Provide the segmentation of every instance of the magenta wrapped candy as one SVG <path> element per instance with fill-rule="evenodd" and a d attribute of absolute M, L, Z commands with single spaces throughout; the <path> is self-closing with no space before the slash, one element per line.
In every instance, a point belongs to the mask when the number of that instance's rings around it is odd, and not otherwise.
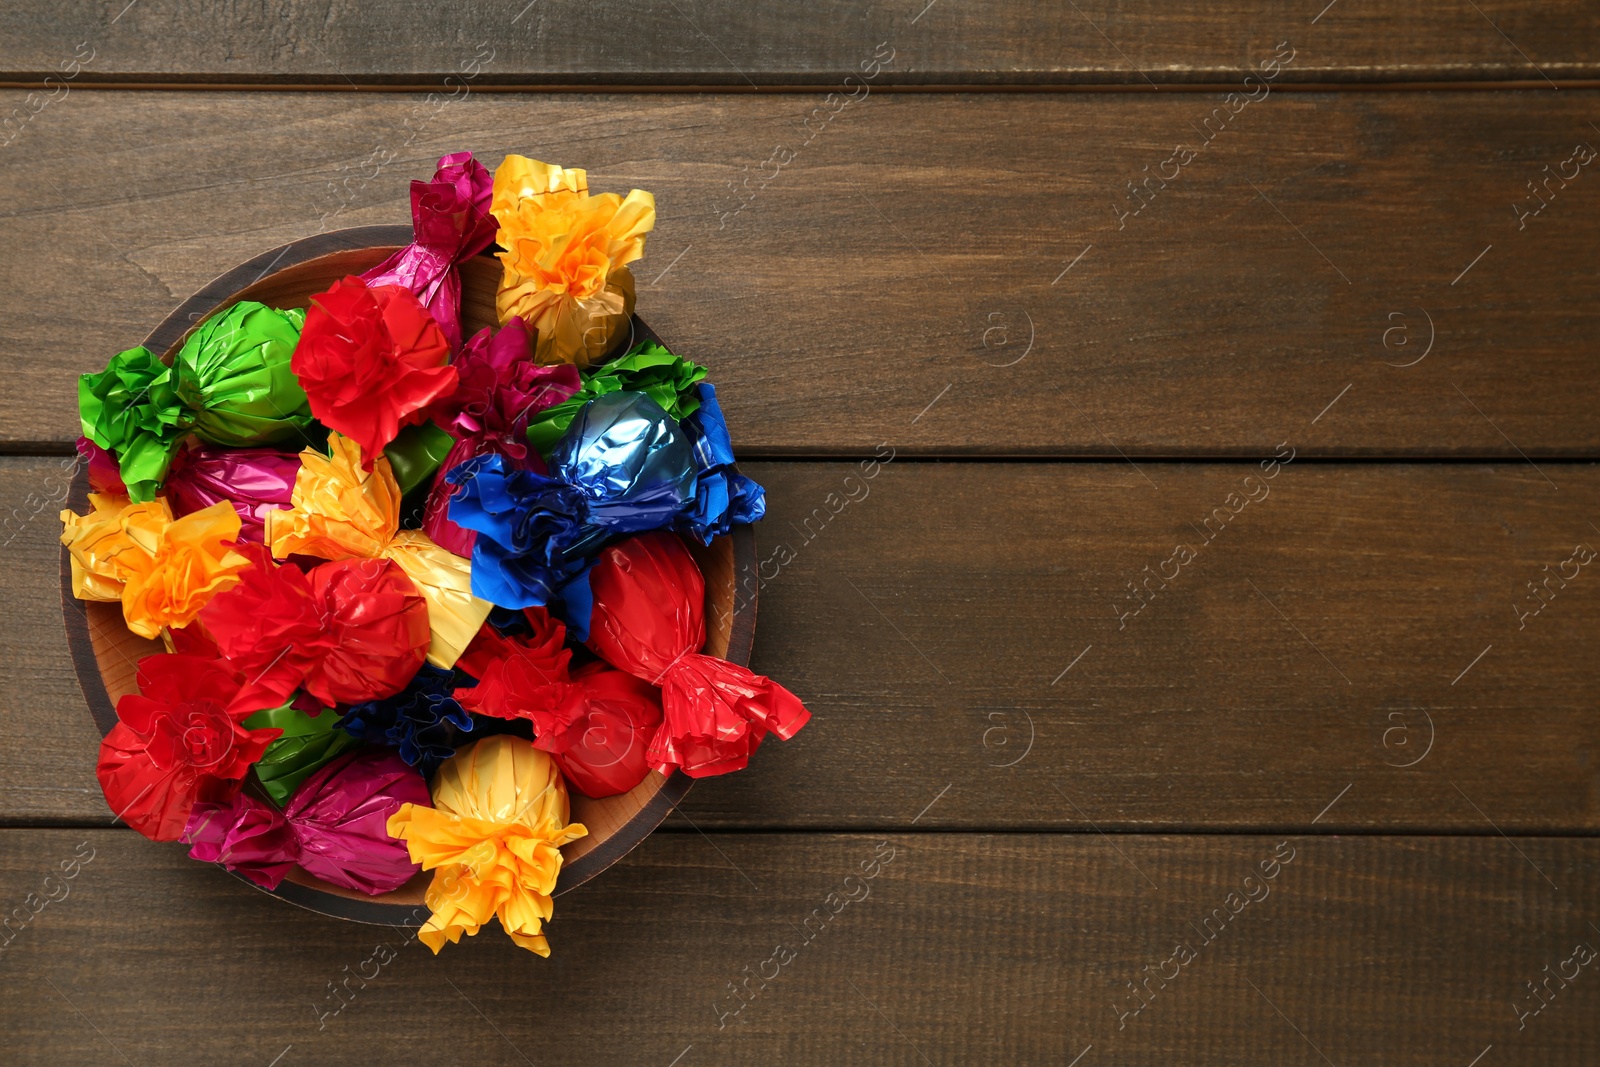
<path fill-rule="evenodd" d="M 300 454 L 266 449 L 231 449 L 205 445 L 179 451 L 164 483 L 163 492 L 176 518 L 227 500 L 241 519 L 240 541 L 264 543 L 264 522 L 268 512 L 292 507 L 292 492 L 301 465 Z"/>
<path fill-rule="evenodd" d="M 488 327 L 471 337 L 453 363 L 460 377 L 457 392 L 428 410 L 429 418 L 457 440 L 442 464 L 427 501 L 422 528 L 435 543 L 459 556 L 471 557 L 476 534 L 448 520 L 446 507 L 455 488 L 441 475 L 479 455 L 496 453 L 506 457 L 512 467 L 546 473 L 546 465 L 526 441 L 527 424 L 533 415 L 572 397 L 582 388 L 578 370 L 572 364 L 536 365 L 532 353 L 532 333 L 520 317 L 512 317 L 496 335 Z"/>
<path fill-rule="evenodd" d="M 225 803 L 196 803 L 182 838 L 191 845 L 191 858 L 219 863 L 267 889 L 275 889 L 296 865 L 322 881 L 375 896 L 399 889 L 421 869 L 411 861 L 406 844 L 387 835 L 387 819 L 406 802 L 427 806 L 431 801 L 425 780 L 393 750 L 369 748 L 341 756 L 305 780 L 281 814 L 266 801 L 241 792 Z"/>
<path fill-rule="evenodd" d="M 432 181 L 413 180 L 411 187 L 414 241 L 359 277 L 370 287 L 395 284 L 412 292 L 424 304 L 442 330 L 453 352 L 461 346 L 460 285 L 457 265 L 482 251 L 493 238 L 498 225 L 490 212 L 493 177 L 469 152 L 458 152 L 441 157 Z"/>
<path fill-rule="evenodd" d="M 79 436 L 74 447 L 87 464 L 91 492 L 121 496 L 127 495 L 127 489 L 121 478 L 119 465 L 115 456 L 86 437 Z"/>

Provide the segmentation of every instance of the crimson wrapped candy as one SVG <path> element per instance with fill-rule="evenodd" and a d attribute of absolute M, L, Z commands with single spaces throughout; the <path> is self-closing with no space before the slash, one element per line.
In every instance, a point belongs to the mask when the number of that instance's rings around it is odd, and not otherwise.
<path fill-rule="evenodd" d="M 423 421 L 425 408 L 453 392 L 458 384 L 457 371 L 447 363 L 451 345 L 428 311 L 411 292 L 393 284 L 371 287 L 352 275 L 334 284 L 329 290 L 314 297 L 289 365 L 309 400 L 311 413 L 324 425 L 359 443 L 367 470 L 403 427 Z"/>
<path fill-rule="evenodd" d="M 231 666 L 249 679 L 229 708 L 256 710 L 283 705 L 300 685 L 326 705 L 364 701 L 396 694 L 419 671 L 431 639 L 426 603 L 413 582 L 397 564 L 387 559 L 351 559 L 323 563 L 304 573 L 291 564 L 277 565 L 263 546 L 242 546 L 254 565 L 241 573 L 239 583 L 212 598 L 201 614 L 201 622 Z"/>
<path fill-rule="evenodd" d="M 664 774 L 678 767 L 693 778 L 717 775 L 743 769 L 764 736 L 770 732 L 787 741 L 810 719 L 799 699 L 784 687 L 741 666 L 699 652 L 705 643 L 704 581 L 697 564 L 677 535 L 658 532 L 636 536 L 603 549 L 590 575 L 593 604 L 587 644 L 601 659 L 661 689 L 663 721 L 648 749 L 648 763 Z"/>
<path fill-rule="evenodd" d="M 392 892 L 421 870 L 411 859 L 405 844 L 387 835 L 386 822 L 404 803 L 429 805 L 430 799 L 425 779 L 390 750 L 367 749 L 347 754 L 326 765 L 301 784 L 282 813 L 252 795 L 241 793 L 223 801 L 195 804 L 182 837 L 192 845 L 190 857 L 206 862 L 217 862 L 268 889 L 276 889 L 290 869 L 297 865 L 324 882 L 374 895 Z"/>
<path fill-rule="evenodd" d="M 196 802 L 221 801 L 238 791 L 242 778 L 281 732 L 277 729 L 247 730 L 242 723 L 257 708 L 233 709 L 241 685 L 233 673 L 215 660 L 177 654 L 157 654 L 140 660 L 137 677 L 140 693 L 123 695 L 116 708 L 119 721 L 102 742 L 96 772 L 111 811 L 138 832 L 154 840 L 178 840 Z"/>

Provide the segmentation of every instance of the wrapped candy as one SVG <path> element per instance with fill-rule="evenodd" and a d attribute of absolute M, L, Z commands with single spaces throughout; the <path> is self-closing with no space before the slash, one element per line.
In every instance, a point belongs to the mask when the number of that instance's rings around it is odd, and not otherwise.
<path fill-rule="evenodd" d="M 640 679 L 593 661 L 567 678 L 564 668 L 559 679 L 528 658 L 515 655 L 492 665 L 476 688 L 459 690 L 457 696 L 469 711 L 499 718 L 525 718 L 533 723 L 536 747 L 551 754 L 568 783 L 586 796 L 599 798 L 627 792 L 644 780 L 650 770 L 646 751 L 663 718 L 659 690 Z"/>
<path fill-rule="evenodd" d="M 471 717 L 455 697 L 455 672 L 425 664 L 400 692 L 384 698 L 351 705 L 340 724 L 348 736 L 396 748 L 403 761 L 428 777 L 464 743 L 461 736 L 475 729 Z"/>
<path fill-rule="evenodd" d="M 268 746 L 253 770 L 263 789 L 276 804 L 282 806 L 305 779 L 326 764 L 358 743 L 355 738 L 340 728 L 340 715 L 335 711 L 325 708 L 309 713 L 292 703 L 257 712 L 244 721 L 246 729 L 278 729 L 279 737 Z"/>
<path fill-rule="evenodd" d="M 565 680 L 568 676 L 568 667 L 572 654 L 565 646 L 567 629 L 543 607 L 528 607 L 521 613 L 529 626 L 529 633 L 513 635 L 502 634 L 491 622 L 485 625 L 458 661 L 457 668 L 482 681 L 497 662 L 516 655 L 532 663 L 547 681 Z"/>
<path fill-rule="evenodd" d="M 478 741 L 444 763 L 433 782 L 432 805 L 406 804 L 388 820 L 388 833 L 407 842 L 411 858 L 436 874 L 425 896 L 432 913 L 417 936 L 436 953 L 448 942 L 474 934 L 494 915 L 517 945 L 548 957 L 549 947 L 541 926 L 553 915 L 551 898 L 563 860 L 560 847 L 589 833 L 582 824 L 569 823 L 569 800 L 560 775 L 551 757 L 520 738 L 500 734 Z"/>
<path fill-rule="evenodd" d="M 309 399 L 311 411 L 321 423 L 360 444 L 368 469 L 403 426 L 422 421 L 424 408 L 454 391 L 458 382 L 456 370 L 447 364 L 451 346 L 429 312 L 410 291 L 391 284 L 370 288 L 357 277 L 346 277 L 313 299 L 291 365 Z"/>
<path fill-rule="evenodd" d="M 268 514 L 265 541 L 278 559 L 297 553 L 333 560 L 352 558 L 391 559 L 404 570 L 427 601 L 427 615 L 432 635 L 427 659 L 439 667 L 450 668 L 486 618 L 492 604 L 474 596 L 468 561 L 436 546 L 422 531 L 400 530 L 401 495 L 386 456 L 364 470 L 361 450 L 352 439 L 331 433 L 327 457 L 309 448 L 302 455 L 302 464 L 293 493 L 293 509 Z"/>
<path fill-rule="evenodd" d="M 82 375 L 78 386 L 83 436 L 117 456 L 121 476 L 133 501 L 148 502 L 162 485 L 174 453 L 190 431 L 209 443 L 238 448 L 302 441 L 312 418 L 305 393 L 290 366 L 306 312 L 276 310 L 245 300 L 204 322 L 183 344 L 169 368 L 143 346 L 117 354 L 103 373 Z"/>
<path fill-rule="evenodd" d="M 238 513 L 241 523 L 238 540 L 262 543 L 266 513 L 289 506 L 293 487 L 301 462 L 298 453 L 264 449 L 227 449 L 204 445 L 178 451 L 167 476 L 163 492 L 175 515 L 184 516 L 225 501 Z"/>
<path fill-rule="evenodd" d="M 509 470 L 502 456 L 482 456 L 447 473 L 447 481 L 460 487 L 450 503 L 450 519 L 476 533 L 471 580 L 474 594 L 506 608 L 548 604 L 562 586 L 582 573 L 592 555 L 609 536 L 664 527 L 695 500 L 694 455 L 676 423 L 645 393 L 617 392 L 589 401 L 551 455 L 549 477 L 525 470 Z"/>
<path fill-rule="evenodd" d="M 492 240 L 497 226 L 489 210 L 493 181 L 488 171 L 466 151 L 441 156 L 431 182 L 415 180 L 410 184 L 414 241 L 359 277 L 370 287 L 397 285 L 413 293 L 435 319 L 453 352 L 461 346 L 462 334 L 460 319 L 461 290 L 458 265 L 481 252 Z"/>
<path fill-rule="evenodd" d="M 630 322 L 635 298 L 633 278 L 625 266 L 643 255 L 645 235 L 655 226 L 655 201 L 649 193 L 634 189 L 625 199 L 615 194 L 589 195 L 586 171 L 538 162 L 519 155 L 508 155 L 495 172 L 491 209 L 497 221 L 503 275 L 495 302 L 501 323 L 518 315 L 537 331 L 536 359 L 541 363 L 571 363 L 581 366 L 598 361 L 613 345 Z"/>
<path fill-rule="evenodd" d="M 733 525 L 757 522 L 766 515 L 764 490 L 759 484 L 739 473 L 735 467 L 731 442 L 714 388 L 708 381 L 698 384 L 699 406 L 680 424 L 695 454 L 697 481 L 696 501 L 690 510 L 680 517 L 679 527 L 709 546 L 715 536 L 727 534 Z"/>
<path fill-rule="evenodd" d="M 695 561 L 677 535 L 651 532 L 604 548 L 588 577 L 593 600 L 587 645 L 606 662 L 661 688 L 663 723 L 649 747 L 648 761 L 664 774 L 676 767 L 695 778 L 741 770 L 767 732 L 789 740 L 810 717 L 798 698 L 782 686 L 733 663 L 699 653 L 705 641 L 703 578 Z"/>
<path fill-rule="evenodd" d="M 109 495 L 127 497 L 127 489 L 122 480 L 115 456 L 86 437 L 80 436 L 75 443 L 75 448 L 87 465 L 89 485 L 92 492 Z"/>
<path fill-rule="evenodd" d="M 165 500 L 134 504 L 125 499 L 90 493 L 90 512 L 82 517 L 67 509 L 60 514 L 64 526 L 60 539 L 70 552 L 73 594 L 83 600 L 121 601 L 128 629 L 146 638 L 156 638 L 164 627 L 186 627 L 216 594 L 232 586 L 251 563 L 234 545 L 240 529 L 239 516 L 227 502 L 220 502 L 175 520 Z"/>
<path fill-rule="evenodd" d="M 323 563 L 304 573 L 292 565 L 276 565 L 263 547 L 247 546 L 252 566 L 241 574 L 239 584 L 211 600 L 200 620 L 232 667 L 248 680 L 230 706 L 251 711 L 282 705 L 299 686 L 326 705 L 366 701 L 399 692 L 424 662 L 429 641 L 428 606 L 415 585 L 394 561 L 363 559 Z"/>
<path fill-rule="evenodd" d="M 239 793 L 223 801 L 195 803 L 182 836 L 195 860 L 220 863 L 266 889 L 275 889 L 295 865 L 324 882 L 371 895 L 393 892 L 419 872 L 405 845 L 388 836 L 387 821 L 404 806 L 429 803 L 426 781 L 389 751 L 369 749 L 346 754 L 306 779 L 281 813 L 249 794 Z"/>
<path fill-rule="evenodd" d="M 423 487 L 443 464 L 455 442 L 452 436 L 431 422 L 424 422 L 404 427 L 392 442 L 385 446 L 384 455 L 389 461 L 397 485 L 403 497 Z"/>
<path fill-rule="evenodd" d="M 140 660 L 137 677 L 140 693 L 123 695 L 117 705 L 118 722 L 102 742 L 95 772 L 112 812 L 141 834 L 154 840 L 178 840 L 196 802 L 225 800 L 239 789 L 240 781 L 278 734 L 274 729 L 249 729 L 242 724 L 251 711 L 232 710 L 241 686 L 233 674 L 216 661 L 181 655 L 157 654 Z"/>
<path fill-rule="evenodd" d="M 477 456 L 495 453 L 507 458 L 511 466 L 544 472 L 546 468 L 538 453 L 531 453 L 526 438 L 529 418 L 577 393 L 581 379 L 572 365 L 538 366 L 532 360 L 532 337 L 521 319 L 515 316 L 495 335 L 486 327 L 470 340 L 454 363 L 461 378 L 456 392 L 430 409 L 429 416 L 455 438 L 442 466 L 447 472 Z M 475 535 L 449 520 L 446 506 L 453 488 L 440 478 L 429 495 L 422 528 L 438 545 L 458 555 L 470 557 Z"/>
<path fill-rule="evenodd" d="M 643 341 L 636 345 L 625 355 L 583 372 L 580 390 L 568 399 L 540 411 L 527 422 L 526 439 L 539 455 L 548 456 L 584 405 L 596 397 L 619 391 L 645 392 L 671 417 L 681 422 L 696 410 L 700 401 L 695 387 L 707 376 L 705 368 L 674 355 L 657 342 Z"/>

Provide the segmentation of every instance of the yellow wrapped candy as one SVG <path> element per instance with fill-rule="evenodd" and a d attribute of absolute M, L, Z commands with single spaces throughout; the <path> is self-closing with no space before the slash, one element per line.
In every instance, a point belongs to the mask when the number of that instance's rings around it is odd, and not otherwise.
<path fill-rule="evenodd" d="M 445 942 L 457 943 L 463 933 L 472 937 L 494 915 L 517 945 L 546 957 L 550 950 L 541 926 L 552 917 L 552 895 L 562 863 L 560 847 L 589 833 L 582 824 L 569 824 L 569 796 L 552 758 L 523 738 L 497 734 L 462 749 L 442 764 L 431 785 L 433 808 L 406 803 L 387 822 L 390 836 L 406 841 L 412 861 L 436 873 L 424 899 L 433 913 L 418 935 L 437 954 Z"/>
<path fill-rule="evenodd" d="M 213 595 L 237 583 L 237 573 L 251 566 L 249 558 L 235 549 L 241 522 L 230 503 L 223 501 L 175 520 L 165 499 L 132 505 L 126 497 L 90 493 L 90 512 L 82 517 L 67 509 L 59 513 L 64 526 L 60 541 L 70 550 L 73 594 L 82 600 L 121 601 L 129 630 L 154 640 L 164 627 L 183 627 L 193 620 Z"/>
<path fill-rule="evenodd" d="M 496 240 L 502 247 L 503 276 L 495 302 L 501 323 L 517 315 L 538 331 L 534 357 L 540 364 L 571 363 L 583 367 L 601 359 L 627 328 L 635 302 L 634 280 L 626 265 L 642 256 L 646 234 L 653 229 L 656 212 L 652 194 L 634 189 L 625 198 L 613 193 L 589 196 L 586 173 L 509 154 L 495 172 L 491 210 L 499 225 Z"/>
<path fill-rule="evenodd" d="M 471 594 L 470 562 L 438 546 L 421 531 L 399 529 L 401 494 L 387 457 L 379 456 L 370 472 L 362 469 L 362 450 L 352 439 L 330 432 L 328 457 L 312 449 L 304 450 L 291 499 L 292 509 L 268 512 L 265 523 L 265 541 L 275 557 L 303 554 L 331 560 L 354 558 L 388 558 L 398 564 L 413 581 L 427 602 L 431 635 L 427 661 L 443 669 L 450 669 L 484 623 L 493 605 Z"/>

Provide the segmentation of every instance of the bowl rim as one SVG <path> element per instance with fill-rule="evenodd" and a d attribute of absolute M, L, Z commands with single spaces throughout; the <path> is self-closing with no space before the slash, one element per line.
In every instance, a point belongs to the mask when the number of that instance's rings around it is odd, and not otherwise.
<path fill-rule="evenodd" d="M 412 227 L 402 225 L 370 225 L 323 232 L 270 249 L 224 272 L 186 299 L 151 331 L 142 345 L 159 356 L 173 347 L 205 319 L 229 305 L 239 292 L 270 274 L 331 254 L 373 248 L 396 248 L 412 242 Z M 606 840 L 570 863 L 563 863 L 554 895 L 561 895 L 590 880 L 641 844 L 682 800 L 695 780 L 679 769 L 667 778 L 654 796 Z M 60 580 L 64 623 L 71 659 L 88 708 L 103 738 L 119 722 L 96 658 L 87 615 L 72 591 L 71 556 L 64 544 L 60 552 Z M 417 928 L 425 921 L 426 905 L 410 905 L 349 898 L 285 879 L 277 889 L 268 890 L 231 871 L 242 883 L 316 913 L 368 924 Z M 733 552 L 734 608 L 726 660 L 747 667 L 753 641 L 759 587 L 754 529 L 750 524 L 737 524 L 730 531 Z M 80 513 L 88 509 L 88 469 L 81 465 L 71 481 L 66 507 Z M 633 335 L 665 343 L 635 314 L 632 320 Z M 479 254 L 492 256 L 492 245 Z"/>

